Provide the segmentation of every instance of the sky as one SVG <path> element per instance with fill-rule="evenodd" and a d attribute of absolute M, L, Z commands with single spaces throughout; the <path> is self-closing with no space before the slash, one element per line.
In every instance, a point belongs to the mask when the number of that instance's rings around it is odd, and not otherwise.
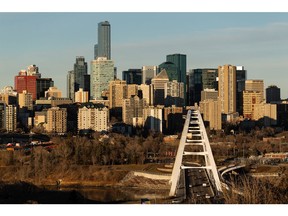
<path fill-rule="evenodd" d="M 187 55 L 187 70 L 198 68 L 216 68 L 220 65 L 229 64 L 244 67 L 247 71 L 247 79 L 263 79 L 266 87 L 273 84 L 281 88 L 281 98 L 288 98 L 287 72 L 288 60 L 288 12 L 194 12 L 111 12 L 38 12 L 0 12 L 0 88 L 9 85 L 14 86 L 14 78 L 20 70 L 25 69 L 32 64 L 38 66 L 42 77 L 53 78 L 55 86 L 61 90 L 66 97 L 66 78 L 68 71 L 72 70 L 77 56 L 84 56 L 88 66 L 88 73 L 90 73 L 90 63 L 94 56 L 94 46 L 97 42 L 97 32 L 98 22 L 109 20 L 111 27 L 111 55 L 118 72 L 118 78 L 122 78 L 122 71 L 132 68 L 140 68 L 145 65 L 158 65 L 166 61 L 166 55 L 170 54 L 179 53 Z"/>

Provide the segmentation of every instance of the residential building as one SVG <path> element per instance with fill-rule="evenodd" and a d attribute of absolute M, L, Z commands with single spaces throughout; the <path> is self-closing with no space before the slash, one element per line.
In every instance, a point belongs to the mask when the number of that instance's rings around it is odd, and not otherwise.
<path fill-rule="evenodd" d="M 108 130 L 109 110 L 102 104 L 85 103 L 81 105 L 78 111 L 78 131 L 88 129 L 101 132 L 102 131 L 106 131 Z"/>
<path fill-rule="evenodd" d="M 162 132 L 163 116 L 162 118 L 163 110 L 164 106 L 158 106 L 156 107 L 152 106 L 148 106 L 150 107 L 145 107 L 143 110 L 143 123 L 146 128 L 152 131 L 157 132 Z"/>
<path fill-rule="evenodd" d="M 110 109 L 117 108 L 122 108 L 123 103 L 123 99 L 126 99 L 127 97 L 127 85 L 126 81 L 122 80 L 113 80 L 115 81 L 110 81 L 109 88 L 109 107 Z"/>
<path fill-rule="evenodd" d="M 219 100 L 211 99 L 205 99 L 207 100 L 200 101 L 200 111 L 203 115 L 203 120 L 209 122 L 209 125 L 210 129 L 219 130 L 223 129 L 222 128 L 221 106 L 221 104 Z"/>
<path fill-rule="evenodd" d="M 54 133 L 63 134 L 67 133 L 67 112 L 66 108 L 54 107 L 47 109 L 47 118 L 46 131 L 50 133 Z"/>
<path fill-rule="evenodd" d="M 8 132 L 11 132 L 16 130 L 17 124 L 17 107 L 14 105 L 6 105 L 5 112 L 5 125 L 6 125 L 5 127 Z"/>
<path fill-rule="evenodd" d="M 143 110 L 146 105 L 146 99 L 141 99 L 136 95 L 137 96 L 133 96 L 128 99 L 124 99 L 123 104 L 122 111 L 122 118 L 124 123 L 132 125 L 136 127 L 137 126 L 142 126 L 143 124 Z M 134 123 L 133 121 L 134 119 Z"/>
<path fill-rule="evenodd" d="M 219 66 L 218 69 L 218 79 L 219 77 L 218 86 L 218 94 L 220 101 L 221 106 L 220 104 L 222 114 L 228 114 L 235 113 L 236 111 L 236 66 L 229 65 L 225 65 L 223 66 Z"/>

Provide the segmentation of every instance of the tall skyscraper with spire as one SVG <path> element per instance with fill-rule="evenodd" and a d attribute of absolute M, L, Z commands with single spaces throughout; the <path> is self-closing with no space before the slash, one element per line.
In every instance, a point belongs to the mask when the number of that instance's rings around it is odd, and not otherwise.
<path fill-rule="evenodd" d="M 94 57 L 95 61 L 98 57 L 106 57 L 108 61 L 109 60 L 111 59 L 111 27 L 109 22 L 107 21 L 102 22 L 98 23 L 98 45 L 97 43 L 94 47 Z"/>

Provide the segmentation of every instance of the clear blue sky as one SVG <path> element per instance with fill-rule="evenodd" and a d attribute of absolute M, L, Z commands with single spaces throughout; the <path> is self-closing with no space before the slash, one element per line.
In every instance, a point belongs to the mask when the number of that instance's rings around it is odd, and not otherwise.
<path fill-rule="evenodd" d="M 187 69 L 202 68 L 207 67 L 216 68 L 220 65 L 228 64 L 244 66 L 247 71 L 248 79 L 263 79 L 266 86 L 274 84 L 281 88 L 281 98 L 288 98 L 287 76 L 288 62 L 288 13 L 197 13 L 193 12 L 187 13 L 103 13 L 98 12 L 92 13 L 1 13 L 0 15 L 0 89 L 6 85 L 14 86 L 14 77 L 22 69 L 26 69 L 28 65 L 35 64 L 39 67 L 42 77 L 50 77 L 54 79 L 55 85 L 63 91 L 64 96 L 66 96 L 66 76 L 68 71 L 73 69 L 76 56 L 84 56 L 88 64 L 88 73 L 90 73 L 90 62 L 93 58 L 94 46 L 97 41 L 97 24 L 102 21 L 108 20 L 111 24 L 112 44 L 112 59 L 118 69 L 118 77 L 122 78 L 122 71 L 131 68 L 140 68 L 144 65 L 158 65 L 165 61 L 167 54 L 180 53 L 187 55 Z"/>

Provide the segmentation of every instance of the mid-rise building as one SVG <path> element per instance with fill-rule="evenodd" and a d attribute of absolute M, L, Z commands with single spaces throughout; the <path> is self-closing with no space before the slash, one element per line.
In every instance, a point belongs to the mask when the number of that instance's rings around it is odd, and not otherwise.
<path fill-rule="evenodd" d="M 256 91 L 261 92 L 262 96 L 261 97 L 261 101 L 265 100 L 264 99 L 264 81 L 262 80 L 246 80 L 245 83 L 245 90 L 248 91 Z"/>
<path fill-rule="evenodd" d="M 209 122 L 209 125 L 210 129 L 219 130 L 223 129 L 222 128 L 222 124 L 221 109 L 221 104 L 219 100 L 209 99 L 205 100 L 200 102 L 200 111 L 203 115 L 203 120 Z"/>
<path fill-rule="evenodd" d="M 151 87 L 151 85 L 142 84 L 138 86 L 138 96 L 141 98 L 146 99 L 146 101 L 148 105 L 152 105 Z"/>
<path fill-rule="evenodd" d="M 75 102 L 81 103 L 85 103 L 89 102 L 89 92 L 87 91 L 83 91 L 83 89 L 81 88 L 76 92 L 75 93 Z"/>
<path fill-rule="evenodd" d="M 15 91 L 14 90 L 12 86 L 5 86 L 4 88 L 0 90 L 0 101 L 2 101 L 6 103 L 8 106 L 8 104 L 11 105 L 17 105 L 17 92 Z"/>
<path fill-rule="evenodd" d="M 47 118 L 46 131 L 50 133 L 56 133 L 60 134 L 67 133 L 67 108 L 53 107 L 47 110 Z"/>
<path fill-rule="evenodd" d="M 163 129 L 163 132 L 167 134 L 175 134 L 179 132 L 182 132 L 185 119 L 184 121 L 183 116 L 183 107 L 177 107 L 174 105 L 173 105 L 169 107 L 164 107 Z"/>
<path fill-rule="evenodd" d="M 109 88 L 109 109 L 118 108 L 122 107 L 123 103 L 123 99 L 126 99 L 127 97 L 127 86 L 126 81 L 122 80 L 113 80 L 115 81 L 110 81 Z"/>
<path fill-rule="evenodd" d="M 110 60 L 105 57 L 99 57 L 95 60 L 91 61 L 91 65 L 90 84 L 90 95 L 91 99 L 102 99 L 101 95 L 103 91 L 109 91 L 109 82 L 114 80 L 114 61 Z"/>
<path fill-rule="evenodd" d="M 219 66 L 218 69 L 218 79 L 219 77 L 218 86 L 218 94 L 221 105 L 221 110 L 222 114 L 228 114 L 235 113 L 236 111 L 236 66 L 229 65 L 225 65 L 223 66 Z"/>
<path fill-rule="evenodd" d="M 15 76 L 15 78 L 14 87 L 17 92 L 18 93 L 22 93 L 23 91 L 27 91 L 27 92 L 32 94 L 32 98 L 34 102 L 35 101 L 37 97 L 37 81 L 36 81 L 38 77 L 33 75 L 27 75 L 27 71 L 23 70 L 21 70 L 18 75 L 19 76 Z"/>
<path fill-rule="evenodd" d="M 259 113 L 255 112 L 255 105 L 258 105 L 262 103 L 263 101 L 263 93 L 259 91 L 249 91 L 245 90 L 243 93 L 243 117 L 246 118 L 253 120 L 257 120 L 260 118 L 255 115 L 259 115 L 257 114 Z"/>
<path fill-rule="evenodd" d="M 23 92 L 18 94 L 18 102 L 19 108 L 23 108 L 25 107 L 29 110 L 33 110 L 33 103 L 32 94 L 28 92 L 25 90 L 23 90 Z"/>
<path fill-rule="evenodd" d="M 46 92 L 49 88 L 54 86 L 54 80 L 53 82 L 52 78 L 39 78 L 36 80 L 37 84 L 37 99 L 40 99 L 41 97 L 45 97 L 45 90 Z"/>
<path fill-rule="evenodd" d="M 79 108 L 78 113 L 78 131 L 83 130 L 90 129 L 95 131 L 99 131 L 99 132 L 108 130 L 109 110 L 102 104 L 85 103 Z"/>
<path fill-rule="evenodd" d="M 208 100 L 208 99 L 217 100 L 218 98 L 218 91 L 217 91 L 214 89 L 204 89 L 204 91 L 201 91 L 201 101 Z"/>
<path fill-rule="evenodd" d="M 267 88 L 266 89 L 266 103 L 277 102 L 281 101 L 280 92 L 280 88 L 276 87 L 278 86 L 272 85 Z"/>
<path fill-rule="evenodd" d="M 45 92 L 45 98 L 52 98 L 50 97 L 56 98 L 60 98 L 62 97 L 62 93 L 61 90 L 60 90 L 56 87 L 48 87 L 50 88 L 46 91 Z"/>

